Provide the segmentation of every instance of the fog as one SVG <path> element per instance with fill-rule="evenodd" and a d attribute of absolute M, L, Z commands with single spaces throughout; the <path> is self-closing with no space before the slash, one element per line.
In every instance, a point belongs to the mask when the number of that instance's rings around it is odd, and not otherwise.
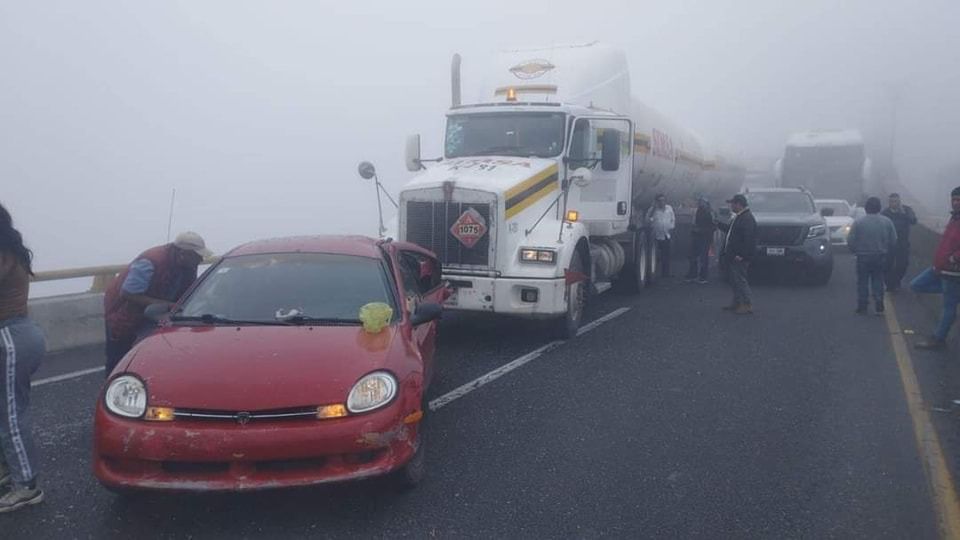
<path fill-rule="evenodd" d="M 405 134 L 423 133 L 425 155 L 438 155 L 444 112 L 449 103 L 449 59 L 454 52 L 463 54 L 465 100 L 491 53 L 502 48 L 599 39 L 616 44 L 628 52 L 634 94 L 731 156 L 765 169 L 778 157 L 789 132 L 817 128 L 860 127 L 878 166 L 889 163 L 894 95 L 897 103 L 893 160 L 904 183 L 938 213 L 948 208 L 942 191 L 960 183 L 960 31 L 960 3 L 953 1 L 638 1 L 332 2 L 302 1 L 26 2 L 3 0 L 0 12 L 0 196 L 36 254 L 37 270 L 126 262 L 142 249 L 166 241 L 171 192 L 176 190 L 172 230 L 196 229 L 218 253 L 253 238 L 304 233 L 377 233 L 374 186 L 356 176 L 356 163 L 374 161 L 387 188 L 395 195 L 408 176 L 402 162 Z"/>

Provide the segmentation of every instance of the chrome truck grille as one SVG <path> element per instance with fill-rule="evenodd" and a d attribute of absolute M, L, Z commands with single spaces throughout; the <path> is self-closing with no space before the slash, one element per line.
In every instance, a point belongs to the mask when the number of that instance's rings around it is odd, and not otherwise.
<path fill-rule="evenodd" d="M 471 270 L 488 270 L 494 266 L 494 245 L 496 221 L 495 211 L 496 207 L 492 194 L 486 194 L 482 197 L 470 197 L 470 199 L 480 198 L 485 200 L 467 201 L 421 200 L 427 193 L 418 193 L 419 196 L 408 197 L 406 193 L 402 205 L 401 226 L 405 240 L 419 245 L 434 252 L 440 260 L 444 267 Z M 484 233 L 473 241 L 463 241 L 453 234 L 454 227 L 466 212 L 474 216 L 479 215 L 485 226 Z"/>

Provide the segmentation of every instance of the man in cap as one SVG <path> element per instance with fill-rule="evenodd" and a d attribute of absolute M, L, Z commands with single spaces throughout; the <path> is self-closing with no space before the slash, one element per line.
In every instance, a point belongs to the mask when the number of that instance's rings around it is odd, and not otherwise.
<path fill-rule="evenodd" d="M 910 288 L 918 293 L 942 294 L 942 312 L 939 324 L 930 339 L 920 342 L 915 345 L 919 349 L 937 350 L 945 348 L 947 336 L 956 318 L 957 307 L 960 303 L 960 186 L 951 191 L 951 218 L 944 230 L 934 256 L 933 266 L 916 276 L 910 283 Z"/>
<path fill-rule="evenodd" d="M 151 248 L 141 254 L 108 285 L 104 300 L 106 331 L 106 370 L 107 376 L 139 338 L 143 337 L 151 327 L 144 315 L 145 308 L 152 304 L 163 304 L 172 306 L 197 278 L 198 267 L 205 257 L 209 257 L 212 253 L 206 246 L 202 237 L 194 232 L 183 232 L 177 236 L 174 242 Z"/>
<path fill-rule="evenodd" d="M 900 289 L 901 283 L 909 263 L 910 245 L 909 241 L 910 227 L 918 222 L 912 207 L 903 204 L 898 193 L 890 193 L 888 200 L 888 207 L 882 211 L 882 215 L 891 220 L 895 226 L 897 237 L 897 243 L 888 255 L 886 263 L 887 268 L 885 278 L 887 290 L 894 292 Z"/>
<path fill-rule="evenodd" d="M 727 201 L 733 214 L 730 223 L 718 223 L 718 227 L 726 233 L 725 239 L 721 253 L 721 263 L 727 267 L 733 294 L 732 304 L 723 308 L 738 314 L 752 314 L 752 294 L 747 277 L 747 269 L 756 249 L 756 221 L 749 209 L 746 197 L 742 194 L 737 194 Z"/>

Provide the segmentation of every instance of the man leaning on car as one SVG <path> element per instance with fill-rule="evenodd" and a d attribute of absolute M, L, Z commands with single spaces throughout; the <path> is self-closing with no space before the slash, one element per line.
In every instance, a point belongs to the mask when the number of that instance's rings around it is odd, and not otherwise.
<path fill-rule="evenodd" d="M 123 357 L 131 348 L 144 331 L 146 320 L 144 312 L 148 305 L 158 303 L 173 305 L 196 279 L 198 267 L 204 258 L 212 254 L 199 234 L 187 231 L 178 235 L 174 242 L 149 249 L 141 254 L 109 284 L 104 297 L 106 332 L 106 372 L 108 376 Z"/>

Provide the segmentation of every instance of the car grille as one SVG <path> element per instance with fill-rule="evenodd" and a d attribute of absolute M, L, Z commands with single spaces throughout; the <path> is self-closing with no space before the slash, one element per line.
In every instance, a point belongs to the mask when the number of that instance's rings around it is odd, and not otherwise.
<path fill-rule="evenodd" d="M 434 252 L 443 266 L 463 266 L 488 268 L 492 266 L 490 244 L 490 240 L 494 232 L 490 204 L 436 201 L 406 201 L 405 205 L 406 211 L 406 241 L 414 243 Z M 485 220 L 488 228 L 487 233 L 471 248 L 465 247 L 451 232 L 451 228 L 464 212 L 471 208 L 475 209 Z"/>
<path fill-rule="evenodd" d="M 783 246 L 800 244 L 801 239 L 801 235 L 804 230 L 803 226 L 759 226 L 757 229 L 757 238 L 758 244 L 765 245 L 779 245 Z"/>
<path fill-rule="evenodd" d="M 175 418 L 196 420 L 229 421 L 244 424 L 255 421 L 272 420 L 292 420 L 317 417 L 317 407 L 313 407 L 302 407 L 270 410 L 252 411 L 231 411 L 196 409 L 175 409 L 174 414 Z"/>

